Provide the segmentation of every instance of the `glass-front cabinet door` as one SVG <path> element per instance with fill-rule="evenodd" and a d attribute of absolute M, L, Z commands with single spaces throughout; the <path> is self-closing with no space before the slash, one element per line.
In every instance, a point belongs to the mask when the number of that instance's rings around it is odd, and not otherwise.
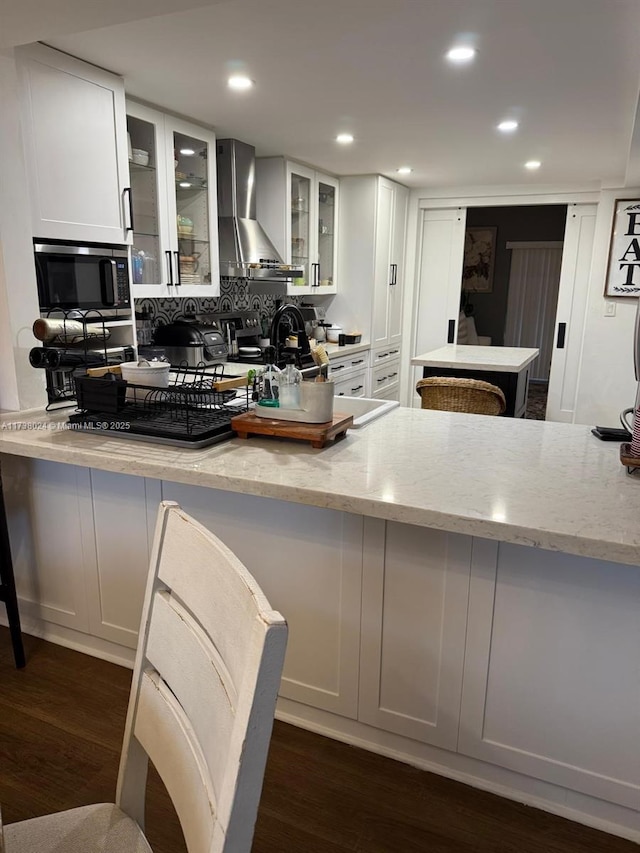
<path fill-rule="evenodd" d="M 326 175 L 316 174 L 317 246 L 317 272 L 312 283 L 315 293 L 336 293 L 337 241 L 338 179 Z"/>
<path fill-rule="evenodd" d="M 139 114 L 133 115 L 130 109 L 127 116 L 131 202 L 133 215 L 133 241 L 131 249 L 131 279 L 135 293 L 140 287 L 151 288 L 154 296 L 169 280 L 169 272 L 163 269 L 163 249 L 161 233 L 162 223 L 162 191 L 166 184 L 165 175 L 164 140 L 162 123 L 158 126 L 155 114 L 151 113 L 142 118 Z"/>
<path fill-rule="evenodd" d="M 212 134 L 181 124 L 170 129 L 170 144 L 173 157 L 172 167 L 171 216 L 175 212 L 175 227 L 174 273 L 176 277 L 175 286 L 185 295 L 199 295 L 202 289 L 210 290 L 214 286 L 219 289 L 217 213 L 215 156 L 215 139 Z"/>
<path fill-rule="evenodd" d="M 134 297 L 186 296 L 219 296 L 219 280 L 215 151 L 215 137 L 213 133 L 133 102 L 128 102 L 129 161 L 134 225 L 133 245 L 131 255 L 131 273 Z"/>
<path fill-rule="evenodd" d="M 290 245 L 290 264 L 301 267 L 303 271 L 303 276 L 292 280 L 288 288 L 290 293 L 308 292 L 313 280 L 315 273 L 314 239 L 315 235 L 311 225 L 315 218 L 314 209 L 315 196 L 314 183 L 314 172 L 298 164 L 288 164 L 289 210 Z"/>

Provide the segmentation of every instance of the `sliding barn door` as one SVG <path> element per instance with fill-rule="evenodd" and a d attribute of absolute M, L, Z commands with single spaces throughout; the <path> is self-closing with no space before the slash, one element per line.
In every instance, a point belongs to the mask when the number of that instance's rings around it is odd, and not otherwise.
<path fill-rule="evenodd" d="M 575 204 L 568 207 L 560 280 L 549 383 L 546 420 L 574 422 L 581 353 L 588 293 L 588 283 L 590 274 L 597 208 L 597 204 Z"/>
<path fill-rule="evenodd" d="M 450 208 L 448 209 L 424 210 L 420 240 L 418 291 L 418 300 L 415 320 L 413 357 L 456 341 L 460 301 L 466 219 L 466 208 Z M 413 385 L 422 375 L 422 368 L 414 368 Z M 420 400 L 415 391 L 410 397 L 412 404 L 419 408 Z"/>

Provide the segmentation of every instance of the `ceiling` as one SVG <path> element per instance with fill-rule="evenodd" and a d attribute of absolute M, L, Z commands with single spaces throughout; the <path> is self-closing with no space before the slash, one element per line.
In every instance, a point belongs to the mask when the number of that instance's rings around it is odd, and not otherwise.
<path fill-rule="evenodd" d="M 21 0 L 21 4 L 0 0 L 12 9 L 12 31 L 5 38 L 16 42 L 37 39 L 121 74 L 130 95 L 213 126 L 220 137 L 233 136 L 255 145 L 259 156 L 284 154 L 336 174 L 380 173 L 397 178 L 396 168 L 409 164 L 414 172 L 400 181 L 415 187 L 463 187 L 495 185 L 544 186 L 575 184 L 618 186 L 640 184 L 640 131 L 636 123 L 640 77 L 640 3 L 636 0 L 321 0 L 219 0 L 207 3 L 183 0 L 180 13 L 148 15 L 168 9 L 170 0 L 111 0 L 111 4 L 63 0 Z M 479 52 L 471 66 L 453 67 L 444 60 L 445 51 L 461 36 L 473 41 Z M 246 72 L 256 83 L 249 93 L 232 93 L 225 82 L 232 70 Z M 506 137 L 495 130 L 498 120 L 513 116 L 521 123 L 517 133 Z M 351 146 L 338 146 L 334 136 L 344 130 L 356 137 Z M 32 17 L 34 6 L 49 8 L 49 21 Z M 543 161 L 536 173 L 523 169 L 525 160 Z"/>

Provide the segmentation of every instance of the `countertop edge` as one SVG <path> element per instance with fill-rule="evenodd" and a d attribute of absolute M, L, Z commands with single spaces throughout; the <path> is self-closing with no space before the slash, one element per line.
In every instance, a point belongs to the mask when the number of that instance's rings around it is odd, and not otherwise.
<path fill-rule="evenodd" d="M 585 557 L 636 566 L 640 564 L 640 546 L 623 542 L 591 538 L 587 535 L 545 530 L 483 518 L 397 503 L 388 502 L 381 498 L 329 493 L 317 488 L 258 480 L 249 476 L 241 476 L 164 465 L 161 461 L 136 458 L 136 471 L 127 470 L 127 461 L 89 447 L 54 446 L 35 443 L 28 445 L 3 439 L 0 432 L 0 455 L 15 456 L 91 468 L 159 480 L 293 502 L 455 533 L 459 533 L 507 543 L 529 546 Z M 136 442 L 138 450 L 145 446 Z"/>

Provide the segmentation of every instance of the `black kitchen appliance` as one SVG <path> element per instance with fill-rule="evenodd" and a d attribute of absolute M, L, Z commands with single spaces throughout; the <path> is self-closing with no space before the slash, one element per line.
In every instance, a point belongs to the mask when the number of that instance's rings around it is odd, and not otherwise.
<path fill-rule="evenodd" d="M 165 325 L 157 326 L 154 332 L 154 344 L 163 348 L 166 357 L 173 366 L 185 365 L 189 367 L 196 367 L 203 364 L 210 365 L 222 363 L 227 360 L 228 350 L 220 327 L 214 322 L 205 322 L 195 318 L 184 318 Z"/>
<path fill-rule="evenodd" d="M 130 308 L 131 304 L 127 247 L 120 246 L 64 244 L 60 242 L 48 243 L 42 241 L 34 244 L 36 272 L 40 308 L 44 311 L 53 309 L 72 310 L 111 309 Z"/>
<path fill-rule="evenodd" d="M 262 338 L 262 330 L 259 312 L 254 310 L 244 311 L 236 311 L 196 315 L 201 323 L 213 323 L 219 327 L 229 350 L 227 360 L 231 362 L 256 363 L 260 364 L 264 362 L 260 342 Z"/>

